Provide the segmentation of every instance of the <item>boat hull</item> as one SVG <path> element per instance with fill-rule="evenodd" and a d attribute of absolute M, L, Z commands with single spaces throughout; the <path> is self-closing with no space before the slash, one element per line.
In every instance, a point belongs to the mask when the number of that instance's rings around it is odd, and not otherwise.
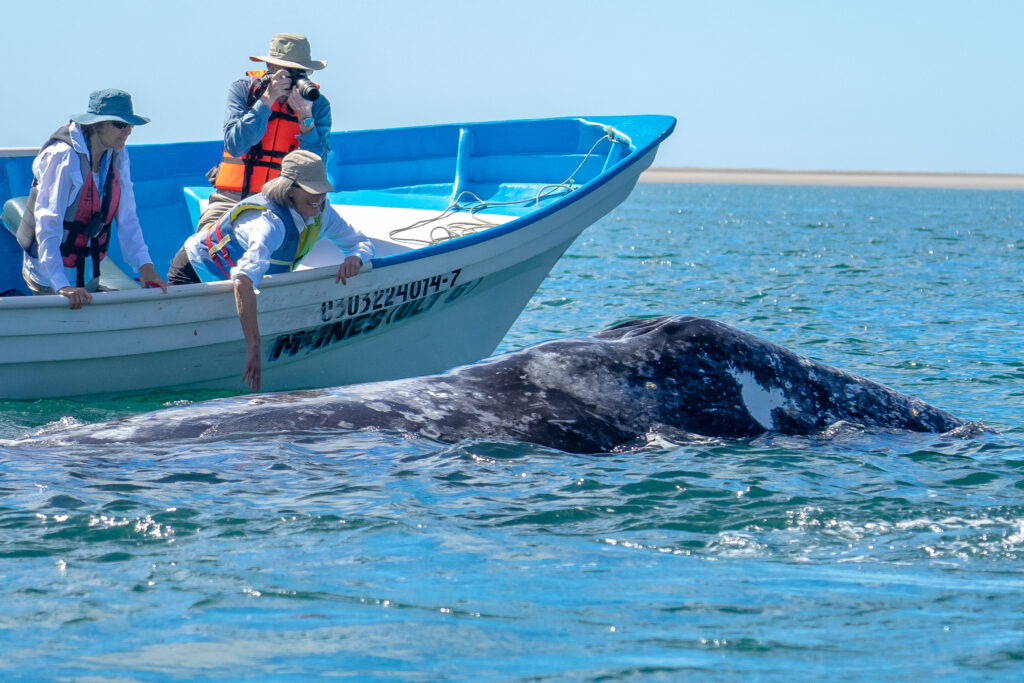
<path fill-rule="evenodd" d="M 263 390 L 276 391 L 384 380 L 437 372 L 491 355 L 557 260 L 583 230 L 624 201 L 657 152 L 654 145 L 556 203 L 477 234 L 375 260 L 345 285 L 334 283 L 336 268 L 331 265 L 264 278 L 258 298 Z M 161 390 L 186 392 L 198 389 L 240 391 L 245 349 L 230 282 L 171 287 L 166 295 L 154 290 L 116 291 L 95 296 L 92 304 L 79 311 L 70 311 L 62 297 L 16 297 L 0 300 L 0 316 L 18 325 L 5 325 L 0 338 L 0 399 L 99 397 Z"/>

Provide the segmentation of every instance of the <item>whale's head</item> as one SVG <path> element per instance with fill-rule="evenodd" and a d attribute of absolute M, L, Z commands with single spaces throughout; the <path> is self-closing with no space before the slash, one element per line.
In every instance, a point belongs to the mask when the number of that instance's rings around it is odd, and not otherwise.
<path fill-rule="evenodd" d="M 768 430 L 800 435 L 818 432 L 838 421 L 918 431 L 948 431 L 963 423 L 958 418 L 918 400 L 865 379 L 818 362 L 760 338 L 714 320 L 690 316 L 667 316 L 622 322 L 598 333 L 593 337 L 621 347 L 636 369 L 660 387 L 661 419 L 674 426 L 703 434 L 754 435 Z"/>
<path fill-rule="evenodd" d="M 652 405 L 647 409 L 653 420 L 682 430 L 711 435 L 754 435 L 771 428 L 756 419 L 744 401 L 743 387 L 730 372 L 733 361 L 741 361 L 750 355 L 752 341 L 759 341 L 716 321 L 694 316 L 662 316 L 625 321 L 594 334 L 594 338 L 617 350 L 616 356 L 623 370 L 623 378 L 642 388 L 637 394 L 651 399 Z"/>

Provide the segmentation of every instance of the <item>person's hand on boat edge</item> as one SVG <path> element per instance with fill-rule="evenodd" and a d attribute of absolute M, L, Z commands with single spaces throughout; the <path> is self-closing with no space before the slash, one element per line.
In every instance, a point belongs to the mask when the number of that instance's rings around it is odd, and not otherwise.
<path fill-rule="evenodd" d="M 161 288 L 163 293 L 167 294 L 167 284 L 156 272 L 152 263 L 147 263 L 140 267 L 139 271 L 140 277 L 140 282 L 143 287 Z"/>
<path fill-rule="evenodd" d="M 69 286 L 59 288 L 57 293 L 69 299 L 70 303 L 69 308 L 73 310 L 77 310 L 91 303 L 92 297 L 90 293 L 85 288 Z"/>
<path fill-rule="evenodd" d="M 350 255 L 340 265 L 336 277 L 336 284 L 340 281 L 342 285 L 347 285 L 347 279 L 353 277 L 358 274 L 364 262 L 358 256 Z"/>

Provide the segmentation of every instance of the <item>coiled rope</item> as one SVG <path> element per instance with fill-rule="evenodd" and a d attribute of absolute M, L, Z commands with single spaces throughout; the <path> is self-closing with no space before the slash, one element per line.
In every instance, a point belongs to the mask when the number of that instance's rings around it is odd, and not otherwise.
<path fill-rule="evenodd" d="M 394 229 L 389 232 L 389 237 L 394 240 L 426 247 L 496 226 L 501 224 L 485 220 L 477 215 L 480 211 L 496 207 L 534 204 L 539 207 L 541 201 L 548 198 L 567 195 L 579 188 L 574 179 L 601 142 L 608 140 L 613 144 L 623 142 L 615 137 L 613 133 L 608 132 L 597 140 L 569 176 L 561 183 L 546 185 L 540 188 L 535 196 L 530 198 L 500 202 L 485 201 L 469 190 L 461 191 L 438 216 L 418 221 L 410 225 Z M 431 229 L 427 239 L 399 235 L 444 219 L 451 215 L 468 211 L 468 220 L 458 221 L 443 225 L 436 226 Z M 472 198 L 470 202 L 462 204 L 463 197 Z"/>

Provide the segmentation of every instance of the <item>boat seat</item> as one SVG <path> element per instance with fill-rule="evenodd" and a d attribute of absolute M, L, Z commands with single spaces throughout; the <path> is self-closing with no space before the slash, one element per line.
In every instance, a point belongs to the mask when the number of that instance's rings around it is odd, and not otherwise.
<path fill-rule="evenodd" d="M 0 217 L 7 228 L 13 235 L 16 235 L 27 203 L 27 196 L 9 198 L 4 204 Z"/>
<path fill-rule="evenodd" d="M 202 213 L 214 188 L 210 186 L 185 186 L 183 190 L 193 232 L 195 231 L 198 225 Z"/>
<path fill-rule="evenodd" d="M 105 288 L 115 290 L 139 289 L 141 284 L 126 273 L 110 258 L 105 258 L 101 266 L 100 286 Z M 9 198 L 4 204 L 0 217 L 8 230 L 16 236 L 23 215 L 26 207 L 28 196 Z"/>
<path fill-rule="evenodd" d="M 6 201 L 0 214 L 0 220 L 11 234 L 7 236 L 0 230 L 0 297 L 19 296 L 30 294 L 21 274 L 22 260 L 22 250 L 16 239 L 16 235 L 20 220 L 27 197 L 16 197 Z"/>

